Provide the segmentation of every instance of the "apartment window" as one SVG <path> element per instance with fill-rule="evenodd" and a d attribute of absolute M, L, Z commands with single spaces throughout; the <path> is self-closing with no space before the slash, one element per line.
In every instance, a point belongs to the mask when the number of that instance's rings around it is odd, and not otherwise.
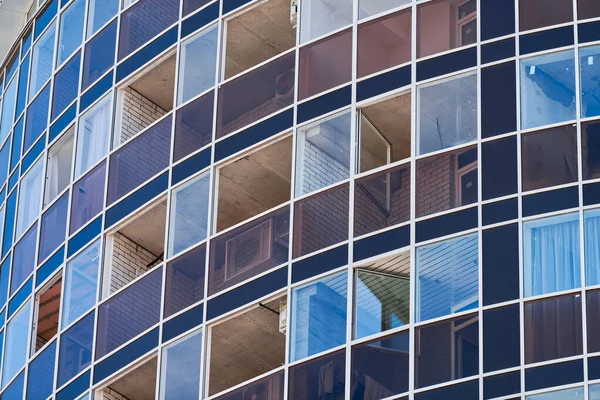
<path fill-rule="evenodd" d="M 169 256 L 176 254 L 206 238 L 208 226 L 209 191 L 210 177 L 210 173 L 204 173 L 193 180 L 173 190 L 171 197 L 171 216 L 169 228 L 169 243 L 168 252 Z"/>
<path fill-rule="evenodd" d="M 385 1 L 377 0 L 359 0 L 359 19 L 363 19 L 404 5 L 409 4 L 412 0 L 389 0 Z"/>
<path fill-rule="evenodd" d="M 62 315 L 62 326 L 65 327 L 82 315 L 94 305 L 96 301 L 97 285 L 99 269 L 99 260 L 101 248 L 100 240 L 97 240 L 68 262 L 65 269 L 64 297 Z"/>
<path fill-rule="evenodd" d="M 72 127 L 56 142 L 50 148 L 48 152 L 48 158 L 46 172 L 45 192 L 44 201 L 44 206 L 51 202 L 67 187 L 71 180 L 72 164 L 72 156 L 74 140 L 74 127 Z"/>
<path fill-rule="evenodd" d="M 61 15 L 57 62 L 57 65 L 61 65 L 79 46 L 82 42 L 85 16 L 85 0 L 77 0 L 69 6 Z"/>
<path fill-rule="evenodd" d="M 567 22 L 573 21 L 573 4 L 572 0 L 519 0 L 519 31 L 530 30 Z"/>
<path fill-rule="evenodd" d="M 164 313 L 164 317 L 166 318 L 200 301 L 204 298 L 205 273 L 206 257 L 206 245 L 204 244 L 188 251 L 167 263 L 165 290 Z"/>
<path fill-rule="evenodd" d="M 33 360 L 29 364 L 27 388 L 27 396 L 33 399 L 45 399 L 51 396 L 53 391 L 56 350 L 56 341 L 51 344 Z"/>
<path fill-rule="evenodd" d="M 417 148 L 420 155 L 466 143 L 476 140 L 478 123 L 477 114 L 477 75 L 472 73 L 419 86 L 417 96 Z"/>
<path fill-rule="evenodd" d="M 40 137 L 48 125 L 48 116 L 50 101 L 50 84 L 48 83 L 41 92 L 30 105 L 28 109 L 25 127 L 23 150 L 24 155 Z"/>
<path fill-rule="evenodd" d="M 212 139 L 213 125 L 214 97 L 214 90 L 210 92 L 184 106 L 176 111 L 174 140 L 173 161 L 176 162 L 210 143 Z"/>
<path fill-rule="evenodd" d="M 173 400 L 198 398 L 200 391 L 200 370 L 201 362 L 200 358 L 202 347 L 202 331 L 199 330 L 184 337 L 169 345 L 162 350 L 162 359 L 159 395 L 159 400 Z"/>
<path fill-rule="evenodd" d="M 102 162 L 86 175 L 73 185 L 72 194 L 72 199 L 70 225 L 69 234 L 73 233 L 90 221 L 102 210 L 104 202 L 105 187 L 106 163 Z"/>
<path fill-rule="evenodd" d="M 525 129 L 572 120 L 576 118 L 575 73 L 575 63 L 573 50 L 527 58 L 520 61 L 521 128 Z M 549 6 L 539 6 L 545 10 Z"/>
<path fill-rule="evenodd" d="M 29 83 L 29 100 L 31 101 L 50 77 L 53 69 L 54 55 L 54 46 L 56 30 L 56 23 L 53 23 L 51 27 L 44 33 L 34 46 L 32 52 L 31 79 Z"/>
<path fill-rule="evenodd" d="M 36 321 L 34 325 L 36 332 L 31 352 L 33 354 L 38 351 L 55 337 L 58 331 L 59 320 L 60 316 L 60 304 L 62 284 L 62 275 L 58 275 L 50 280 L 52 281 L 39 291 L 36 297 L 35 308 L 36 306 L 34 317 Z"/>
<path fill-rule="evenodd" d="M 110 20 L 117 13 L 119 6 L 119 0 L 89 0 L 89 7 L 87 19 L 87 38 L 91 37 L 96 32 Z"/>
<path fill-rule="evenodd" d="M 7 384 L 16 374 L 25 363 L 27 356 L 27 347 L 29 340 L 30 317 L 31 307 L 31 301 L 28 301 L 7 325 L 6 332 L 5 352 L 4 354 L 2 374 L 2 387 L 4 388 Z"/>
<path fill-rule="evenodd" d="M 4 93 L 2 104 L 1 116 L 0 123 L 0 141 L 4 141 L 4 140 L 8 135 L 13 125 L 15 114 L 15 103 L 17 91 L 17 86 L 18 80 L 14 78 Z"/>
<path fill-rule="evenodd" d="M 330 349 L 346 343 L 345 331 L 347 315 L 346 311 L 347 301 L 347 272 L 343 271 L 299 287 L 292 289 L 290 337 L 290 362 L 298 360 Z"/>
<path fill-rule="evenodd" d="M 478 247 L 478 234 L 471 234 L 424 246 L 418 248 L 416 254 L 417 276 L 416 315 L 417 321 L 423 321 L 457 313 L 478 307 L 479 291 L 478 272 L 479 268 Z"/>
<path fill-rule="evenodd" d="M 300 2 L 300 44 L 327 34 L 352 23 L 352 6 L 353 2 L 350 0 L 343 0 L 334 2 L 325 0 L 308 0 Z"/>
<path fill-rule="evenodd" d="M 69 193 L 64 193 L 62 197 L 49 208 L 43 215 L 41 219 L 41 230 L 38 262 L 42 262 L 62 244 L 65 239 L 67 222 L 68 211 Z"/>
<path fill-rule="evenodd" d="M 579 219 L 577 212 L 553 217 L 545 218 L 529 221 L 523 223 L 523 263 L 524 293 L 525 297 L 540 295 L 581 287 Z"/>
<path fill-rule="evenodd" d="M 35 264 L 35 254 L 38 230 L 38 226 L 37 223 L 24 234 L 20 241 L 16 244 L 14 252 L 11 278 L 10 295 L 14 294 L 27 279 L 34 270 Z"/>
<path fill-rule="evenodd" d="M 600 98 L 597 94 L 598 87 L 597 78 L 600 74 L 600 46 L 592 46 L 579 49 L 580 65 L 581 104 L 581 118 L 600 116 Z"/>
<path fill-rule="evenodd" d="M 83 65 L 82 82 L 82 91 L 90 86 L 114 65 L 116 41 L 117 22 L 115 20 L 107 26 L 91 40 L 85 45 L 85 56 Z M 96 3 L 102 2 L 111 3 L 119 0 L 95 0 Z"/>
<path fill-rule="evenodd" d="M 177 103 L 181 104 L 212 87 L 215 85 L 217 62 L 218 26 L 219 25 L 215 24 L 184 41 L 181 46 L 178 88 L 178 99 Z M 212 121 L 212 114 L 210 118 Z"/>
<path fill-rule="evenodd" d="M 44 159 L 40 158 L 27 173 L 22 179 L 20 186 L 17 218 L 16 237 L 20 237 L 23 233 L 39 215 L 40 211 L 42 190 Z"/>
<path fill-rule="evenodd" d="M 578 388 L 557 390 L 545 393 L 533 395 L 525 396 L 525 400 L 584 400 L 584 389 L 580 387 Z M 590 400 L 598 400 L 592 393 L 592 386 L 590 386 Z"/>
<path fill-rule="evenodd" d="M 67 62 L 64 66 L 55 76 L 54 82 L 51 119 L 53 120 L 57 117 L 76 99 L 79 89 L 79 81 L 80 67 L 81 53 L 78 52 L 71 60 Z"/>
<path fill-rule="evenodd" d="M 600 209 L 596 209 L 592 210 L 588 210 L 584 212 L 584 223 L 585 267 L 585 284 L 588 286 L 596 285 L 600 284 Z"/>
<path fill-rule="evenodd" d="M 103 157 L 107 154 L 111 128 L 112 96 L 108 95 L 80 118 L 77 140 L 77 146 L 75 160 L 75 179 L 80 176 Z"/>
<path fill-rule="evenodd" d="M 90 365 L 91 361 L 94 320 L 95 313 L 91 312 L 67 330 L 62 333 L 59 349 L 58 374 L 57 379 L 57 386 L 60 387 L 83 370 Z"/>
<path fill-rule="evenodd" d="M 325 394 L 329 400 L 343 400 L 345 397 L 345 371 L 346 367 L 345 358 L 345 351 L 342 350 L 328 355 L 310 360 L 304 363 L 292 366 L 289 370 L 289 383 L 288 400 L 294 400 L 317 399 L 322 395 L 324 387 L 320 382 L 327 383 L 328 390 Z"/>

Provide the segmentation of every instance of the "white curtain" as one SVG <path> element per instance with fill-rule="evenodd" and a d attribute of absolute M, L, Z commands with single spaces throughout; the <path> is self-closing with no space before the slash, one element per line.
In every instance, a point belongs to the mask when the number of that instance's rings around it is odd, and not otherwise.
<path fill-rule="evenodd" d="M 600 213 L 594 211 L 592 216 L 588 217 L 588 213 L 586 211 L 585 226 L 585 253 L 586 285 L 595 285 L 600 284 Z"/>
<path fill-rule="evenodd" d="M 548 221 L 548 225 L 536 225 L 529 228 L 529 232 L 525 232 L 526 247 L 527 247 L 525 263 L 525 296 L 532 296 L 550 293 L 575 288 L 581 286 L 579 227 L 579 222 L 576 218 L 560 222 Z"/>
<path fill-rule="evenodd" d="M 38 215 L 40 211 L 40 201 L 42 185 L 42 168 L 43 164 L 39 159 L 21 182 L 21 186 L 19 192 L 19 202 L 17 220 L 17 237 L 21 235 L 25 230 L 34 220 Z"/>

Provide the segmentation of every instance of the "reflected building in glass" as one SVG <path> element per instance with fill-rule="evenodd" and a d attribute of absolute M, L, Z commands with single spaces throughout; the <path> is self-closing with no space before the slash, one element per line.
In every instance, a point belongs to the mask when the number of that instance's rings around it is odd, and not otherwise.
<path fill-rule="evenodd" d="M 0 68 L 0 400 L 180 400 L 442 400 L 600 400 L 600 2 L 593 0 L 37 0 Z"/>

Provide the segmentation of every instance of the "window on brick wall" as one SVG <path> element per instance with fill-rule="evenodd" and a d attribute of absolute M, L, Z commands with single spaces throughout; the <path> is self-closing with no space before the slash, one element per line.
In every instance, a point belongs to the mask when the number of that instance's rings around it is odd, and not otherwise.
<path fill-rule="evenodd" d="M 46 172 L 45 192 L 44 201 L 44 206 L 53 201 L 68 185 L 71 181 L 72 165 L 72 159 L 74 139 L 74 125 L 56 142 L 49 148 Z"/>
<path fill-rule="evenodd" d="M 351 114 L 348 110 L 333 116 L 323 119 L 304 127 L 298 128 L 296 150 L 296 171 L 295 176 L 296 180 L 295 193 L 296 197 L 307 194 L 347 179 L 350 172 L 350 147 L 351 125 Z"/>
<path fill-rule="evenodd" d="M 281 323 L 283 314 L 287 313 L 287 305 L 286 296 L 261 302 L 233 317 L 221 323 L 209 327 L 208 331 L 210 347 L 209 374 L 207 378 L 209 395 L 215 394 L 279 367 L 285 362 L 286 325 Z M 277 393 L 281 395 L 282 387 L 274 387 L 266 390 L 262 398 L 280 398 Z"/>
<path fill-rule="evenodd" d="M 224 50 L 225 58 L 221 78 L 225 79 L 238 74 L 273 57 L 295 46 L 296 40 L 296 22 L 290 20 L 290 0 L 271 0 L 257 6 L 253 5 L 232 18 L 226 21 L 224 44 Z M 293 69 L 282 74 L 276 81 L 277 89 L 282 93 L 293 92 L 295 75 Z"/>
<path fill-rule="evenodd" d="M 77 138 L 77 143 L 75 161 L 75 180 L 79 177 L 106 155 L 108 149 L 108 145 L 110 134 L 112 107 L 112 96 L 109 94 L 97 104 L 87 111 L 80 117 Z"/>
<path fill-rule="evenodd" d="M 35 306 L 34 322 L 35 337 L 33 338 L 34 342 L 31 347 L 31 353 L 33 354 L 40 350 L 43 346 L 54 338 L 58 331 L 58 327 L 60 316 L 60 306 L 62 286 L 62 273 L 60 273 L 51 279 L 49 283 L 44 286 L 36 295 Z"/>
<path fill-rule="evenodd" d="M 115 122 L 115 132 L 113 139 L 112 148 L 116 147 L 132 138 L 162 118 L 172 110 L 175 85 L 176 55 L 170 55 L 152 69 L 145 71 L 131 83 L 118 91 L 117 108 Z"/>
<path fill-rule="evenodd" d="M 408 92 L 359 109 L 359 121 L 358 125 L 359 133 L 360 158 L 357 167 L 357 172 L 363 172 L 408 158 L 411 153 L 411 94 Z"/>
<path fill-rule="evenodd" d="M 107 236 L 107 244 L 105 254 L 103 288 L 103 297 L 110 295 L 132 281 L 154 269 L 161 263 L 164 257 L 167 201 L 164 197 L 152 206 L 146 209 L 144 213 L 132 219 L 116 232 Z"/>
<path fill-rule="evenodd" d="M 218 186 L 217 191 L 218 200 L 215 205 L 217 217 L 216 232 L 228 228 L 288 201 L 290 199 L 291 183 L 292 136 L 287 137 L 267 145 L 259 149 L 242 156 L 236 160 L 218 168 Z"/>

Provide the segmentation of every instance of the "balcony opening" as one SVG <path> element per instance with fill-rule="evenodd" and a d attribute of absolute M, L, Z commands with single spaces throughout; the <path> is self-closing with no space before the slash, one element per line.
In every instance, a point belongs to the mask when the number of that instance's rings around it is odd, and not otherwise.
<path fill-rule="evenodd" d="M 285 295 L 258 304 L 242 313 L 210 328 L 209 370 L 208 387 L 209 395 L 215 394 L 279 367 L 285 363 L 285 345 L 287 305 Z M 282 396 L 283 387 L 278 385 L 269 385 L 263 389 L 268 392 L 262 398 L 278 398 Z"/>
<path fill-rule="evenodd" d="M 363 172 L 410 157 L 411 151 L 411 94 L 409 92 L 365 107 L 359 110 L 360 153 L 359 172 Z"/>
<path fill-rule="evenodd" d="M 166 216 L 167 200 L 163 199 L 154 206 L 122 227 L 116 232 L 107 236 L 104 279 L 103 284 L 103 298 L 108 296 L 142 275 L 160 265 L 164 258 Z"/>
<path fill-rule="evenodd" d="M 223 73 L 223 80 L 236 75 L 269 59 L 295 46 L 296 40 L 296 29 L 295 12 L 290 4 L 290 0 L 269 0 L 258 3 L 259 5 L 250 7 L 226 22 L 225 53 Z M 294 75 L 292 70 L 290 78 L 293 85 Z"/>
<path fill-rule="evenodd" d="M 218 189 L 217 232 L 226 229 L 272 208 L 289 200 L 291 187 L 292 137 L 289 136 L 285 138 L 246 155 L 220 168 L 218 176 Z"/>
<path fill-rule="evenodd" d="M 32 346 L 32 355 L 40 350 L 43 346 L 54 338 L 57 333 L 60 316 L 60 306 L 62 290 L 62 274 L 58 274 L 43 288 L 39 292 L 36 298 L 36 306 L 35 329 L 36 333 L 34 346 Z"/>
<path fill-rule="evenodd" d="M 115 122 L 115 134 L 113 140 L 113 148 L 125 142 L 136 135 L 171 111 L 173 107 L 173 98 L 175 90 L 176 55 L 172 54 L 151 69 L 146 71 L 132 82 L 118 91 L 117 108 L 117 114 Z"/>
<path fill-rule="evenodd" d="M 134 369 L 128 369 L 129 372 L 120 376 L 114 381 L 97 392 L 95 398 L 99 398 L 105 400 L 155 400 L 157 368 L 157 357 L 155 356 Z"/>

